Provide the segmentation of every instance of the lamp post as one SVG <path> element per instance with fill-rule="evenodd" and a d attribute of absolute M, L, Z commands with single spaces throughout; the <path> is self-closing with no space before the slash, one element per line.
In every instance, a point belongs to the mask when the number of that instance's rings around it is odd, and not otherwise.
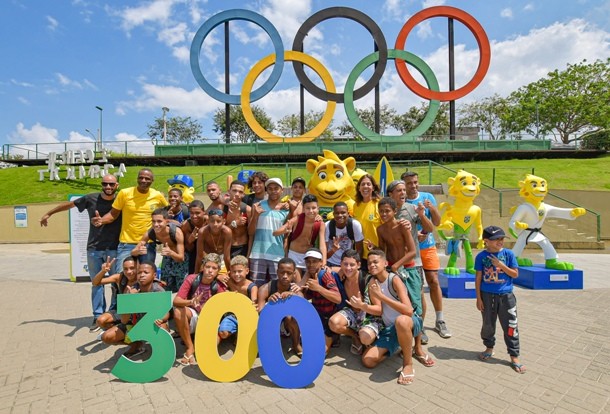
<path fill-rule="evenodd" d="M 167 129 L 166 117 L 166 113 L 169 112 L 169 108 L 167 107 L 162 107 L 163 115 L 163 144 L 166 145 Z"/>
<path fill-rule="evenodd" d="M 94 107 L 100 111 L 100 118 L 99 135 L 98 139 L 99 143 L 99 149 L 101 152 L 103 145 L 102 139 L 103 135 L 102 133 L 103 117 L 103 108 L 99 106 L 96 106 Z"/>
<path fill-rule="evenodd" d="M 93 138 L 95 143 L 97 143 L 97 138 L 89 129 L 85 129 L 85 132 L 89 133 L 92 137 Z"/>

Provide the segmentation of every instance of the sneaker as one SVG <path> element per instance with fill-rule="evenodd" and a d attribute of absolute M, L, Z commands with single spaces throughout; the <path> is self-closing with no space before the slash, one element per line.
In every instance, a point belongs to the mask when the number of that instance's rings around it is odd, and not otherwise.
<path fill-rule="evenodd" d="M 99 331 L 101 328 L 97 325 L 96 320 L 97 319 L 93 319 L 92 325 L 90 326 L 89 331 L 90 333 L 94 333 Z"/>
<path fill-rule="evenodd" d="M 429 340 L 429 339 L 425 331 L 425 329 L 422 329 L 421 334 L 421 344 L 424 345 L 428 344 Z"/>
<path fill-rule="evenodd" d="M 434 330 L 443 338 L 450 338 L 452 335 L 451 331 L 448 330 L 444 321 L 441 320 L 437 320 L 435 326 Z"/>
<path fill-rule="evenodd" d="M 100 330 L 97 336 L 96 335 L 96 340 L 101 341 L 102 341 L 102 335 L 103 335 L 105 331 L 101 329 Z"/>

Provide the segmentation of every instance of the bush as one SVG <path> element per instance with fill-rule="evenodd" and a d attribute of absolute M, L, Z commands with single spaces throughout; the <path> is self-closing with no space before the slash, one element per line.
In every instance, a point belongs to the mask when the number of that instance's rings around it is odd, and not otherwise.
<path fill-rule="evenodd" d="M 610 130 L 600 130 L 598 131 L 592 132 L 584 135 L 580 138 L 581 142 L 581 149 L 603 150 L 607 151 L 610 150 Z"/>

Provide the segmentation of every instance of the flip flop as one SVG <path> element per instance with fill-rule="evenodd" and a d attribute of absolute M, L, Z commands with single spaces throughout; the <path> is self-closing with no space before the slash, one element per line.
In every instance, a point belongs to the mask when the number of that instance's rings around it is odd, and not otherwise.
<path fill-rule="evenodd" d="M 189 356 L 185 353 L 182 358 L 177 359 L 177 361 L 180 365 L 184 366 L 197 365 L 197 363 L 194 357 L 194 354 Z M 190 361 L 192 360 L 193 362 Z"/>
<path fill-rule="evenodd" d="M 426 367 L 433 367 L 435 364 L 435 362 L 428 354 L 420 355 L 413 353 L 412 356 L 415 359 L 419 362 Z"/>
<path fill-rule="evenodd" d="M 140 355 L 146 352 L 146 350 L 144 347 L 140 347 L 138 348 L 133 350 L 129 350 L 129 348 L 125 353 L 124 351 L 123 355 L 128 358 L 132 358 L 136 356 Z"/>
<path fill-rule="evenodd" d="M 524 374 L 526 371 L 526 369 L 524 365 L 519 363 L 511 362 L 510 365 L 512 369 L 516 372 L 520 374 Z"/>
<path fill-rule="evenodd" d="M 486 361 L 488 360 L 495 355 L 493 352 L 489 353 L 485 352 L 483 352 L 479 354 L 478 357 L 481 361 Z"/>
<path fill-rule="evenodd" d="M 400 385 L 409 385 L 413 383 L 414 378 L 415 374 L 415 370 L 413 368 L 413 373 L 411 374 L 406 374 L 401 371 L 398 378 L 397 383 Z M 406 382 L 400 382 L 402 381 L 400 380 L 404 381 Z"/>
<path fill-rule="evenodd" d="M 350 352 L 355 355 L 360 355 L 362 354 L 363 346 L 361 343 L 358 347 L 356 344 L 352 344 L 350 348 Z"/>

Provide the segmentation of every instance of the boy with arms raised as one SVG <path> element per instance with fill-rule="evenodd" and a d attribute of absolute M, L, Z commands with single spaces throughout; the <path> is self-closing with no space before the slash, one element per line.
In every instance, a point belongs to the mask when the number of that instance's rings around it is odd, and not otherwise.
<path fill-rule="evenodd" d="M 483 238 L 486 248 L 478 254 L 475 259 L 476 277 L 475 281 L 477 298 L 476 303 L 477 309 L 482 313 L 483 323 L 481 330 L 481 337 L 486 348 L 478 357 L 483 361 L 487 361 L 494 355 L 496 320 L 499 319 L 504 333 L 504 339 L 511 362 L 511 368 L 518 373 L 525 373 L 526 369 L 519 361 L 520 347 L 517 320 L 517 306 L 516 299 L 513 293 L 513 279 L 518 277 L 518 264 L 515 256 L 511 250 L 503 248 L 504 239 L 506 236 L 502 228 L 495 226 L 488 226 L 483 231 Z"/>
<path fill-rule="evenodd" d="M 188 275 L 185 279 L 173 301 L 174 311 L 174 317 L 177 331 L 185 345 L 185 351 L 183 357 L 178 359 L 177 362 L 184 366 L 193 365 L 197 364 L 194 354 L 194 346 L 191 335 L 195 333 L 199 315 L 204 305 L 214 294 L 224 292 L 226 289 L 223 284 L 216 282 L 222 261 L 219 255 L 215 253 L 209 253 L 203 259 L 200 273 Z"/>
<path fill-rule="evenodd" d="M 329 320 L 337 310 L 337 306 L 342 303 L 343 299 L 335 278 L 329 270 L 323 268 L 323 255 L 319 248 L 310 248 L 304 254 L 306 269 L 304 276 L 300 283 L 306 299 L 310 299 L 313 306 L 316 310 L 321 320 L 325 335 L 325 350 L 327 355 L 332 343 L 334 334 L 329 327 Z"/>
<path fill-rule="evenodd" d="M 372 345 L 365 350 L 362 356 L 362 364 L 368 368 L 373 368 L 400 348 L 402 349 L 402 369 L 397 380 L 398 384 L 405 385 L 412 383 L 415 374 L 412 362 L 413 356 L 424 354 L 420 341 L 416 340 L 413 350 L 413 340 L 419 336 L 422 326 L 421 318 L 417 314 L 412 304 L 406 287 L 400 277 L 391 277 L 392 273 L 387 271 L 388 263 L 384 252 L 375 248 L 369 252 L 368 261 L 370 274 L 373 276 L 369 282 L 367 287 L 370 300 L 370 304 L 363 302 L 357 298 L 350 298 L 350 304 L 355 308 L 374 316 L 381 316 L 382 322 L 366 323 L 359 332 L 361 342 L 365 345 Z M 431 366 L 435 363 L 428 357 L 426 366 Z M 419 295 L 419 291 L 410 297 L 415 297 Z"/>
<path fill-rule="evenodd" d="M 288 258 L 281 258 L 278 263 L 277 278 L 270 281 L 259 288 L 258 293 L 258 311 L 261 312 L 267 302 L 275 302 L 286 299 L 294 295 L 303 297 L 300 287 L 295 283 L 296 265 L 292 259 Z M 290 335 L 292 344 L 292 352 L 298 356 L 302 356 L 302 348 L 300 342 L 300 330 L 296 321 L 293 317 L 287 316 L 282 321 L 283 327 L 287 330 Z"/>

